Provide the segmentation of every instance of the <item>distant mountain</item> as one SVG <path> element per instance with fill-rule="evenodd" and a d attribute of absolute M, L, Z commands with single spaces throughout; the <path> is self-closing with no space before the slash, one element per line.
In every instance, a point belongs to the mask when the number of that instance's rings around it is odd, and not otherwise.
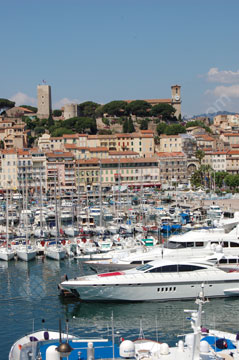
<path fill-rule="evenodd" d="M 237 114 L 236 112 L 220 111 L 213 113 L 206 113 L 197 115 L 193 115 L 192 118 L 193 119 L 199 117 L 209 117 L 211 119 L 216 116 L 219 115 L 232 115 Z"/>

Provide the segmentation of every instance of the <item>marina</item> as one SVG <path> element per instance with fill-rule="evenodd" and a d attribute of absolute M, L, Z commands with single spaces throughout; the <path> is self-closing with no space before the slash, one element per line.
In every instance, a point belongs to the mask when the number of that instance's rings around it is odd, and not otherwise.
<path fill-rule="evenodd" d="M 120 336 L 126 339 L 137 339 L 142 327 L 145 337 L 167 343 L 171 346 L 175 346 L 175 334 L 182 334 L 190 332 L 190 322 L 185 319 L 184 309 L 196 309 L 195 300 L 189 301 L 166 302 L 158 303 L 152 302 L 134 303 L 99 303 L 95 304 L 79 302 L 73 299 L 62 299 L 57 296 L 57 285 L 64 274 L 74 277 L 82 266 L 81 262 L 72 259 L 59 262 L 52 261 L 47 259 L 43 262 L 38 258 L 29 263 L 17 261 L 0 263 L 0 293 L 2 326 L 0 330 L 0 338 L 3 345 L 1 358 L 7 359 L 11 346 L 26 333 L 31 333 L 33 329 L 38 329 L 42 327 L 42 319 L 45 319 L 44 327 L 48 329 L 59 329 L 59 317 L 64 324 L 64 319 L 69 319 L 69 332 L 82 337 L 111 337 L 112 312 L 114 317 L 115 335 L 118 344 Z M 215 299 L 204 305 L 202 321 L 205 326 L 235 333 L 237 331 L 239 318 L 238 299 Z M 66 326 L 62 325 L 64 332 Z"/>
<path fill-rule="evenodd" d="M 181 193 L 175 198 L 177 206 L 163 202 L 160 195 L 151 190 L 144 204 L 125 203 L 121 194 L 121 201 L 116 208 L 104 199 L 100 205 L 96 199 L 87 207 L 80 203 L 80 212 L 74 199 L 55 199 L 51 202 L 28 203 L 28 212 L 20 211 L 17 218 L 19 200 L 11 200 L 11 209 L 15 209 L 15 224 L 8 220 L 9 210 L 3 215 L 1 251 L 11 250 L 15 254 L 12 260 L 0 260 L 0 285 L 1 317 L 6 325 L 0 332 L 0 338 L 4 344 L 4 359 L 8 356 L 11 346 L 26 333 L 34 333 L 34 329 L 41 328 L 43 318 L 46 329 L 58 329 L 59 318 L 64 323 L 68 318 L 69 332 L 81 337 L 110 337 L 113 315 L 116 341 L 119 346 L 121 336 L 131 340 L 136 338 L 143 329 L 144 336 L 164 342 L 171 346 L 175 345 L 175 331 L 180 334 L 189 331 L 190 327 L 185 320 L 183 309 L 194 303 L 204 279 L 209 277 L 209 273 L 217 274 L 221 272 L 225 279 L 229 278 L 230 285 L 218 296 L 229 296 L 229 299 L 213 299 L 206 305 L 204 323 L 208 326 L 235 333 L 236 323 L 239 313 L 233 311 L 237 302 L 237 273 L 230 275 L 230 271 L 237 269 L 238 259 L 237 212 L 215 207 L 215 200 L 211 200 L 211 206 L 202 206 L 200 212 L 192 202 L 190 206 L 183 207 L 181 199 L 186 193 Z M 172 280 L 172 272 L 163 272 L 160 276 L 171 278 L 171 283 L 158 286 L 157 299 L 148 295 L 140 298 L 134 289 L 135 296 L 129 298 L 120 290 L 121 297 L 116 298 L 116 303 L 97 302 L 101 297 L 95 297 L 96 303 L 81 302 L 78 298 L 70 296 L 72 287 L 64 288 L 64 281 L 82 276 L 100 278 L 90 266 L 90 262 L 112 262 L 123 265 L 132 262 L 132 266 L 142 263 L 150 269 L 154 268 L 148 263 L 156 258 L 160 267 L 175 266 L 175 276 L 180 275 L 179 264 L 173 265 L 182 254 L 188 266 L 190 260 L 198 261 L 197 270 L 191 273 L 198 282 L 193 292 L 189 283 L 190 294 L 188 302 L 184 301 L 185 287 L 182 288 L 180 297 L 171 295 L 178 294 L 179 284 Z M 180 225 L 181 231 L 169 229 L 163 230 L 162 223 L 169 225 L 176 224 Z M 228 315 L 228 324 L 223 322 L 219 315 L 226 310 Z M 119 286 L 116 274 L 108 277 L 102 274 L 102 281 L 116 279 Z M 181 273 L 192 281 L 188 268 Z M 210 271 L 207 275 L 197 275 L 197 271 Z M 65 290 L 65 297 L 60 295 L 59 285 Z M 214 297 L 207 293 L 207 283 L 204 289 L 207 296 Z M 156 279 L 158 275 L 154 273 L 149 276 Z M 132 288 L 132 280 L 125 288 Z M 114 291 L 109 290 L 111 300 Z M 6 204 L 11 198 L 2 200 Z M 132 303 L 121 303 L 129 299 Z M 163 302 L 155 302 L 151 300 L 163 300 Z M 235 277 L 235 286 L 231 283 Z M 212 212 L 209 217 L 207 209 Z M 218 265 L 214 263 L 217 256 Z M 210 226 L 206 223 L 210 219 Z M 151 204 L 153 198 L 155 203 Z M 204 270 L 199 269 L 204 266 Z"/>

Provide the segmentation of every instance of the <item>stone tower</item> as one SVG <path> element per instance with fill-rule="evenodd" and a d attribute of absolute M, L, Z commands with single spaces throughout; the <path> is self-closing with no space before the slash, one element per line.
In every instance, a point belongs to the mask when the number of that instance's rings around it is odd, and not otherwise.
<path fill-rule="evenodd" d="M 51 94 L 51 86 L 47 85 L 38 85 L 37 88 L 38 106 L 38 110 L 37 115 L 40 119 L 47 118 L 52 114 Z"/>
<path fill-rule="evenodd" d="M 181 86 L 177 85 L 173 85 L 172 87 L 171 85 L 172 102 L 172 106 L 176 109 L 175 116 L 178 118 L 181 113 Z"/>

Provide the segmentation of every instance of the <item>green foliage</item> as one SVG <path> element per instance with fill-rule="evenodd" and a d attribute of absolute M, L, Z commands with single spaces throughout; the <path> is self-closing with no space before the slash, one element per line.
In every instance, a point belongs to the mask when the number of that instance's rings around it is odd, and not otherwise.
<path fill-rule="evenodd" d="M 19 106 L 27 109 L 35 113 L 37 113 L 38 110 L 37 107 L 35 107 L 28 105 L 21 105 Z"/>
<path fill-rule="evenodd" d="M 0 140 L 0 149 L 4 149 L 4 141 L 2 140 Z"/>
<path fill-rule="evenodd" d="M 128 131 L 126 132 L 131 133 L 135 132 L 135 128 L 133 122 L 134 121 L 130 118 L 129 117 L 128 124 Z"/>
<path fill-rule="evenodd" d="M 146 116 L 148 115 L 150 110 L 151 110 L 152 106 L 147 102 L 143 100 L 136 100 L 134 101 L 133 101 L 128 104 L 127 105 L 126 110 L 128 114 L 130 114 L 141 117 Z"/>
<path fill-rule="evenodd" d="M 6 108 L 11 108 L 15 106 L 15 102 L 9 100 L 4 98 L 0 98 L 0 109 L 3 108 L 8 107 Z"/>
<path fill-rule="evenodd" d="M 82 117 L 74 117 L 60 122 L 61 128 L 63 128 L 71 130 L 71 133 L 84 133 L 90 131 L 90 133 L 95 134 L 97 131 L 96 120 L 92 118 Z M 60 127 L 56 123 L 53 128 L 51 126 L 49 129 L 52 135 L 52 132 L 55 132 L 56 129 Z"/>
<path fill-rule="evenodd" d="M 47 127 L 48 129 L 54 125 L 54 121 L 51 115 L 50 115 L 47 121 Z"/>
<path fill-rule="evenodd" d="M 216 172 L 215 175 L 215 181 L 216 185 L 220 188 L 223 186 L 225 177 L 229 174 L 228 173 L 223 171 L 219 171 L 221 172 Z"/>
<path fill-rule="evenodd" d="M 184 126 L 180 124 L 176 124 L 168 125 L 164 122 L 160 122 L 157 126 L 157 131 L 158 135 L 164 134 L 169 135 L 176 135 L 181 133 L 185 133 L 186 131 L 185 127 Z"/>
<path fill-rule="evenodd" d="M 128 131 L 128 118 L 126 118 L 123 123 L 123 133 L 127 133 Z"/>
<path fill-rule="evenodd" d="M 140 130 L 147 130 L 148 128 L 148 120 L 146 119 L 142 119 L 144 120 L 141 120 L 140 126 Z"/>
<path fill-rule="evenodd" d="M 231 174 L 227 174 L 224 179 L 225 184 L 229 187 L 231 188 L 229 189 L 234 189 L 239 187 L 239 175 L 237 174 L 233 175 Z"/>
<path fill-rule="evenodd" d="M 28 148 L 32 147 L 36 138 L 30 135 L 29 135 L 27 139 L 27 146 Z"/>
<path fill-rule="evenodd" d="M 186 126 L 186 128 L 198 126 L 204 128 L 208 133 L 212 133 L 212 130 L 201 121 L 197 120 L 193 121 L 191 121 L 187 122 L 185 126 Z"/>
<path fill-rule="evenodd" d="M 111 135 L 112 133 L 113 132 L 109 129 L 102 129 L 98 131 L 98 134 L 101 135 Z"/>
<path fill-rule="evenodd" d="M 62 110 L 56 109 L 54 110 L 53 111 L 53 116 L 58 117 L 62 116 Z"/>
<path fill-rule="evenodd" d="M 158 135 L 165 134 L 167 126 L 168 125 L 164 122 L 160 122 L 157 126 L 156 130 L 157 130 Z"/>
<path fill-rule="evenodd" d="M 185 127 L 183 125 L 179 124 L 174 124 L 170 125 L 167 125 L 165 133 L 167 134 L 165 135 L 177 135 L 181 133 L 185 133 L 186 131 Z"/>
<path fill-rule="evenodd" d="M 163 104 L 158 104 L 152 107 L 151 111 L 151 115 L 156 117 L 160 117 L 163 121 L 168 121 L 174 119 L 174 115 L 176 111 L 176 109 L 172 106 L 170 104 L 162 103 Z"/>
<path fill-rule="evenodd" d="M 103 106 L 103 113 L 106 113 L 111 116 L 115 116 L 119 117 L 125 114 L 126 106 L 127 108 L 127 103 L 124 101 L 113 101 L 108 103 Z"/>
<path fill-rule="evenodd" d="M 110 122 L 109 119 L 105 118 L 102 118 L 102 122 L 107 126 L 110 126 Z"/>
<path fill-rule="evenodd" d="M 36 136 L 40 136 L 41 135 L 45 132 L 45 128 L 42 126 L 36 126 L 34 130 L 36 135 Z"/>
<path fill-rule="evenodd" d="M 202 162 L 202 160 L 205 156 L 205 152 L 201 150 L 197 150 L 195 153 L 195 156 L 199 161 L 200 166 Z"/>
<path fill-rule="evenodd" d="M 96 110 L 99 106 L 99 104 L 91 101 L 87 101 L 78 105 L 79 111 L 79 115 L 83 117 L 95 117 L 96 113 Z"/>
<path fill-rule="evenodd" d="M 104 106 L 102 105 L 100 105 L 96 108 L 95 113 L 96 119 L 98 117 L 102 117 L 104 113 Z"/>
<path fill-rule="evenodd" d="M 52 129 L 51 136 L 56 137 L 62 137 L 64 133 L 65 134 L 72 134 L 75 132 L 70 129 L 63 127 L 61 127 L 59 128 Z"/>

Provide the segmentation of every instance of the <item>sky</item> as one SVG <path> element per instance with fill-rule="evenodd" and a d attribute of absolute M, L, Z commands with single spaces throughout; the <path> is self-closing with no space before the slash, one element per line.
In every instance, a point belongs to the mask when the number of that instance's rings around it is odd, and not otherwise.
<path fill-rule="evenodd" d="M 59 108 L 68 103 L 80 103 L 86 101 L 93 101 L 102 104 L 115 100 L 171 98 L 171 85 L 181 85 L 182 114 L 187 117 L 197 114 L 225 110 L 239 112 L 239 48 L 238 44 L 239 26 L 238 16 L 239 12 L 239 0 L 233 0 L 93 0 L 0 0 L 1 10 L 1 43 L 0 62 L 1 68 L 0 97 L 14 100 L 17 105 L 37 105 L 37 85 L 44 81 L 51 86 L 53 108 Z"/>

